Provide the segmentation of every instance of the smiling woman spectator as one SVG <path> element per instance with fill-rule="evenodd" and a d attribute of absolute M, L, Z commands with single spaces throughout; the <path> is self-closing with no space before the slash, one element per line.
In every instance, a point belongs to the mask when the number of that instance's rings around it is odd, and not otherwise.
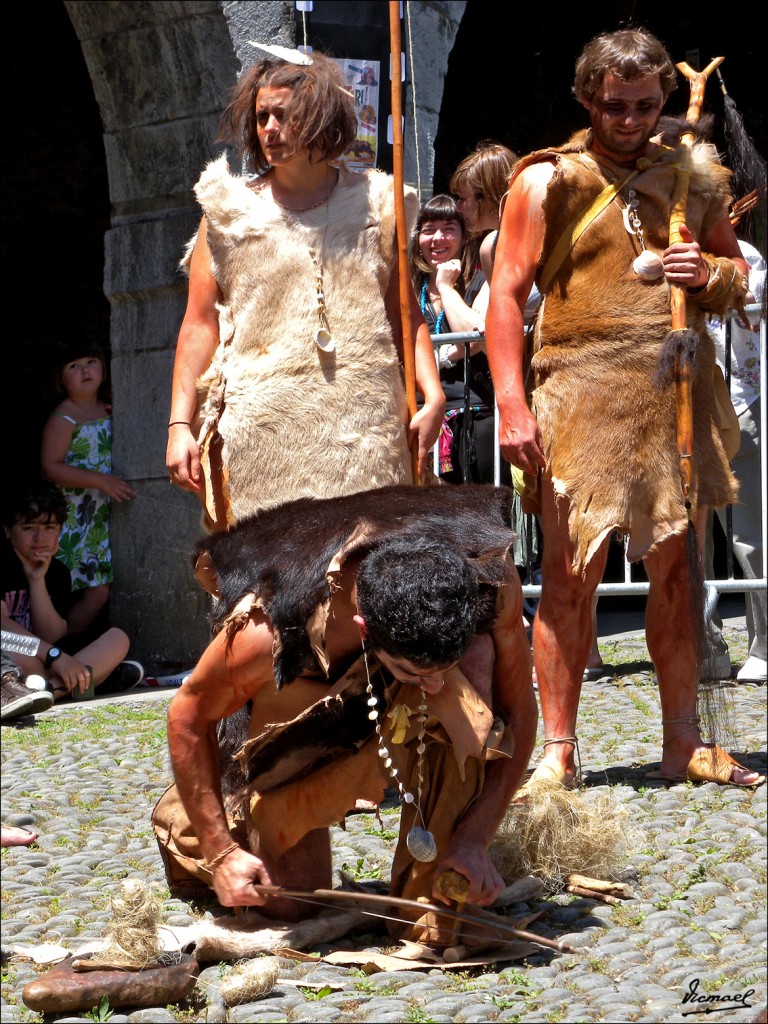
<path fill-rule="evenodd" d="M 451 332 L 484 331 L 484 314 L 465 301 L 465 287 L 473 269 L 465 222 L 453 198 L 447 195 L 436 195 L 420 208 L 410 247 L 411 278 L 431 335 Z M 465 373 L 464 344 L 444 345 L 438 349 L 441 382 L 446 398 L 446 414 L 440 436 L 440 476 L 448 482 L 493 482 L 493 396 L 483 341 L 469 344 L 469 418 L 462 415 L 465 409 Z M 469 425 L 469 445 L 465 440 L 465 425 Z"/>

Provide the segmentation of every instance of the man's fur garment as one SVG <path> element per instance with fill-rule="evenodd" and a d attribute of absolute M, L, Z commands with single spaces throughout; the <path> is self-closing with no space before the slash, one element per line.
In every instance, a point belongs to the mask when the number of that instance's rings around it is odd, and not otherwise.
<path fill-rule="evenodd" d="M 537 321 L 532 361 L 533 387 L 531 400 L 559 507 L 568 518 L 574 572 L 581 572 L 612 530 L 628 538 L 627 558 L 640 559 L 664 540 L 688 529 L 688 506 L 722 506 L 737 499 L 737 489 L 719 433 L 714 402 L 715 347 L 705 328 L 705 315 L 737 304 L 746 283 L 731 261 L 706 253 L 713 266 L 724 265 L 718 279 L 733 279 L 734 287 L 713 293 L 713 285 L 687 298 L 687 327 L 697 340 L 695 365 L 692 372 L 694 473 L 689 499 L 682 493 L 678 466 L 675 382 L 657 383 L 658 359 L 671 328 L 670 289 L 665 277 L 647 281 L 635 273 L 633 264 L 641 249 L 638 238 L 627 230 L 623 214 L 629 195 L 624 188 L 578 237 L 551 277 Z M 681 168 L 690 176 L 685 221 L 693 236 L 706 241 L 728 215 L 730 171 L 718 163 L 715 150 L 707 143 L 695 143 L 691 150 L 660 147 L 650 150 L 651 163 L 640 162 L 630 185 L 637 200 L 645 247 L 661 256 L 669 242 L 671 200 Z M 545 161 L 555 165 L 543 205 L 546 227 L 539 263 L 545 268 L 560 242 L 608 185 L 623 181 L 628 169 L 592 152 L 589 132 L 580 132 L 561 147 L 530 154 L 515 166 L 513 181 L 529 166 Z M 664 122 L 665 139 L 674 139 L 681 125 Z"/>
<path fill-rule="evenodd" d="M 212 619 L 215 632 L 224 627 L 235 630 L 245 624 L 254 608 L 262 608 L 275 631 L 274 668 L 276 685 L 288 683 L 304 671 L 328 673 L 324 650 L 324 625 L 331 599 L 333 575 L 347 558 L 361 556 L 385 540 L 407 536 L 430 537 L 463 553 L 476 573 L 482 598 L 476 631 L 488 630 L 495 619 L 496 588 L 508 578 L 504 558 L 515 536 L 510 528 L 512 494 L 508 488 L 485 485 L 422 487 L 404 485 L 387 487 L 332 499 L 300 499 L 254 515 L 227 532 L 208 537 L 198 543 L 194 572 L 202 587 L 218 598 Z"/>

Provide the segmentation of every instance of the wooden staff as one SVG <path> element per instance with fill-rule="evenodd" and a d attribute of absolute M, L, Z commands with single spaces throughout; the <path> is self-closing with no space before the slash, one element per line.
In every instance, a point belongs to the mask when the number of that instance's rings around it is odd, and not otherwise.
<path fill-rule="evenodd" d="M 689 496 L 692 482 L 693 438 L 692 371 L 696 339 L 687 327 L 685 287 L 670 284 L 671 334 L 668 340 L 675 344 L 675 366 L 678 462 L 682 488 L 690 519 L 691 511 Z M 671 209 L 669 245 L 682 242 L 680 227 L 685 224 L 690 172 L 685 161 L 676 174 Z M 690 82 L 691 94 L 687 115 L 689 123 L 695 124 L 701 113 L 707 78 L 725 58 L 717 57 L 701 72 L 697 72 L 684 62 L 677 64 L 677 68 Z M 690 150 L 694 141 L 693 132 L 685 132 L 680 139 L 680 145 Z"/>
<path fill-rule="evenodd" d="M 395 205 L 398 258 L 399 292 L 402 332 L 403 363 L 407 406 L 410 422 L 417 410 L 415 367 L 415 342 L 411 314 L 411 299 L 412 287 L 408 259 L 408 236 L 405 209 L 403 161 L 402 102 L 401 66 L 402 62 L 400 15 L 400 0 L 390 0 L 391 96 L 393 140 L 393 164 L 395 191 Z M 411 445 L 412 466 L 414 483 L 420 483 L 418 468 L 418 440 Z"/>

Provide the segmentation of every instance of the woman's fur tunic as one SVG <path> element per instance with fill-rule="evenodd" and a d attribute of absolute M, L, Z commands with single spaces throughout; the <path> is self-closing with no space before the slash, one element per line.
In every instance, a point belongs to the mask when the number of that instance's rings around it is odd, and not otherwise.
<path fill-rule="evenodd" d="M 214 276 L 224 296 L 219 307 L 220 342 L 210 366 L 198 381 L 199 399 L 196 426 L 206 475 L 207 511 L 212 529 L 225 528 L 260 510 L 300 497 L 329 497 L 412 480 L 405 428 L 406 406 L 401 370 L 383 300 L 396 262 L 393 178 L 377 170 L 355 175 L 343 170 L 327 203 L 300 214 L 280 209 L 268 196 L 250 188 L 246 177 L 231 175 L 224 156 L 208 165 L 195 189 L 205 215 Z M 313 342 L 319 325 L 316 268 L 310 250 L 314 250 L 322 270 L 322 285 L 335 351 L 324 353 Z M 214 507 L 207 496 L 223 489 L 232 504 Z"/>
<path fill-rule="evenodd" d="M 557 494 L 566 499 L 576 572 L 581 571 L 607 535 L 615 529 L 629 536 L 628 558 L 640 559 L 661 540 L 686 528 L 687 515 L 679 477 L 676 444 L 675 384 L 660 388 L 652 382 L 659 352 L 671 327 L 670 292 L 665 277 L 651 282 L 636 276 L 631 265 L 640 251 L 638 240 L 626 230 L 622 215 L 627 189 L 591 222 L 561 265 L 547 291 L 537 325 L 532 363 L 534 374 L 533 407 L 542 434 L 548 469 Z M 587 147 L 588 133 L 581 132 L 562 148 L 530 154 L 514 171 L 540 160 L 554 161 L 556 167 L 544 204 L 547 226 L 536 279 L 565 228 L 587 208 L 608 183 L 621 180 L 628 170 L 594 157 Z M 705 328 L 705 314 L 693 298 L 688 301 L 688 326 L 699 338 L 694 374 L 694 473 L 691 503 L 721 506 L 736 499 L 736 490 L 713 414 L 714 350 Z M 661 255 L 668 245 L 670 202 L 681 150 L 662 149 L 662 158 L 632 179 L 647 248 Z M 719 164 L 710 146 L 694 145 L 686 220 L 694 238 L 704 239 L 727 213 L 729 172 Z"/>

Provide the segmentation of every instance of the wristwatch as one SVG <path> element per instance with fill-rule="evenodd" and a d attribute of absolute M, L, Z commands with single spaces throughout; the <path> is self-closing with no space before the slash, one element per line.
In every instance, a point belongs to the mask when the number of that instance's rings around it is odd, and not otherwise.
<path fill-rule="evenodd" d="M 50 669 L 54 661 L 55 661 L 64 653 L 59 648 L 52 646 L 45 657 L 44 662 L 44 666 L 46 670 Z"/>

